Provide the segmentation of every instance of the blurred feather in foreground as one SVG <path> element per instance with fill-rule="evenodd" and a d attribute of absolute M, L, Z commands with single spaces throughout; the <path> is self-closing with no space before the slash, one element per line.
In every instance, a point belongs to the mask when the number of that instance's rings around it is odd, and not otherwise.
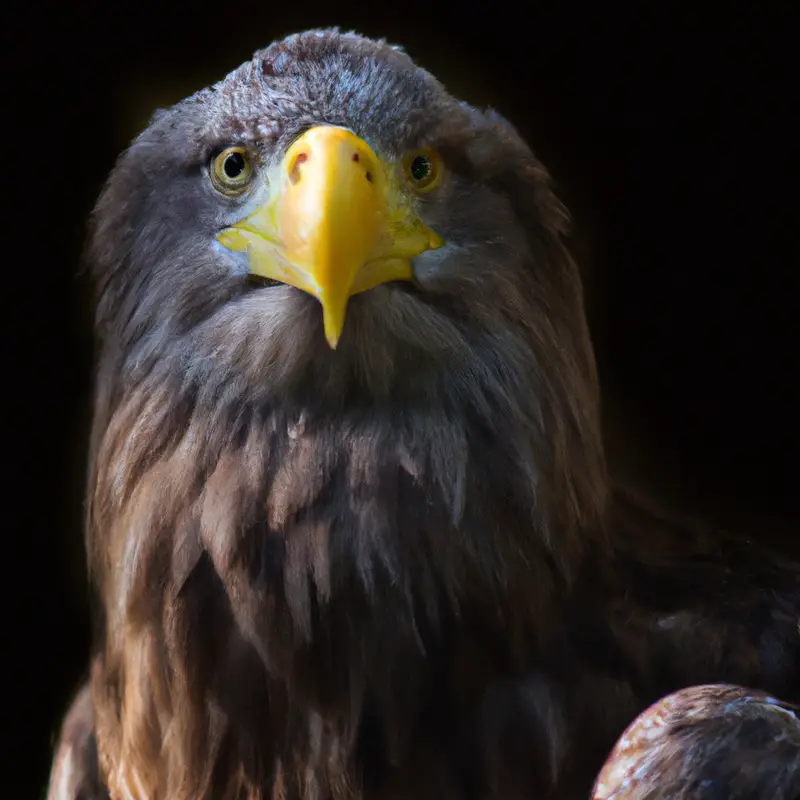
<path fill-rule="evenodd" d="M 730 685 L 703 685 L 684 689 L 667 696 L 639 715 L 620 738 L 603 768 L 594 787 L 592 800 L 740 800 L 797 800 L 800 794 L 800 707 L 783 702 L 759 691 Z"/>

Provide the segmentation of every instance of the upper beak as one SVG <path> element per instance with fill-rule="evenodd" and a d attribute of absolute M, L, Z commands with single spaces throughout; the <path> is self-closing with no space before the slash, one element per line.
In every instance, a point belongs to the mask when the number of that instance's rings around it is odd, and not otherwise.
<path fill-rule="evenodd" d="M 441 247 L 444 241 L 414 214 L 392 179 L 392 175 L 365 141 L 346 129 L 330 126 L 312 127 L 288 149 L 278 168 L 270 176 L 270 199 L 254 213 L 220 234 L 218 240 L 229 249 L 248 252 L 251 272 L 295 286 L 317 298 L 322 305 L 325 336 L 330 346 L 335 349 L 343 328 L 349 297 L 388 281 L 412 279 L 411 259 L 427 250 Z"/>

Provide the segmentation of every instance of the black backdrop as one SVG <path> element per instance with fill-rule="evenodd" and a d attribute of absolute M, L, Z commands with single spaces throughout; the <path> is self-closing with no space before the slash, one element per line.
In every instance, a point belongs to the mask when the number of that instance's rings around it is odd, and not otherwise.
<path fill-rule="evenodd" d="M 556 2 L 527 5 L 482 0 L 475 5 L 321 3 L 317 0 L 205 4 L 127 0 L 117 4 L 16 5 L 3 12 L 13 46 L 5 52 L 5 199 L 3 396 L 6 400 L 6 529 L 4 661 L 12 665 L 8 707 L 1 797 L 35 797 L 42 791 L 58 717 L 84 669 L 89 637 L 81 532 L 81 509 L 90 406 L 91 334 L 87 286 L 77 273 L 85 218 L 115 157 L 159 105 L 168 104 L 224 75 L 274 38 L 307 27 L 335 25 L 399 42 L 461 97 L 477 104 L 491 104 L 516 123 L 553 174 L 575 217 L 603 386 L 609 452 L 617 473 L 654 491 L 674 507 L 697 512 L 798 554 L 800 517 L 795 500 L 798 390 L 796 380 L 798 333 L 794 276 L 798 263 L 789 250 L 796 224 L 796 192 L 786 170 L 795 145 L 787 128 L 796 100 L 786 8 L 762 2 L 720 5 L 720 10 L 659 10 L 655 4 L 591 4 L 594 10 Z"/>

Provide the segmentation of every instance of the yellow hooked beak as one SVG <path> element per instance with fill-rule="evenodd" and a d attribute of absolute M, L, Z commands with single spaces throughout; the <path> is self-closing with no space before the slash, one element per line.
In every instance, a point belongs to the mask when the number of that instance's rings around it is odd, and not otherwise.
<path fill-rule="evenodd" d="M 382 163 L 368 144 L 347 129 L 329 126 L 312 127 L 289 148 L 277 169 L 269 175 L 270 199 L 255 212 L 218 235 L 220 243 L 231 250 L 248 253 L 252 273 L 288 284 L 315 296 L 322 305 L 325 336 L 331 348 L 335 348 L 343 329 L 349 297 L 386 282 L 412 279 L 411 258 L 443 245 L 443 240 L 414 214 L 402 193 L 393 172 Z"/>

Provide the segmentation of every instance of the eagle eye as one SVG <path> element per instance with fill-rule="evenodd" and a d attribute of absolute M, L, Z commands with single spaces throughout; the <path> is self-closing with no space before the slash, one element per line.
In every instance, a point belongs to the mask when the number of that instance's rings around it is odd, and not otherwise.
<path fill-rule="evenodd" d="M 437 153 L 430 149 L 416 151 L 408 155 L 405 160 L 405 168 L 406 178 L 415 190 L 419 192 L 426 192 L 432 190 L 438 184 L 442 170 L 441 160 Z"/>
<path fill-rule="evenodd" d="M 211 182 L 219 192 L 228 195 L 238 195 L 246 190 L 253 175 L 253 167 L 251 158 L 245 148 L 238 146 L 234 146 L 225 149 L 213 159 L 210 169 Z"/>

